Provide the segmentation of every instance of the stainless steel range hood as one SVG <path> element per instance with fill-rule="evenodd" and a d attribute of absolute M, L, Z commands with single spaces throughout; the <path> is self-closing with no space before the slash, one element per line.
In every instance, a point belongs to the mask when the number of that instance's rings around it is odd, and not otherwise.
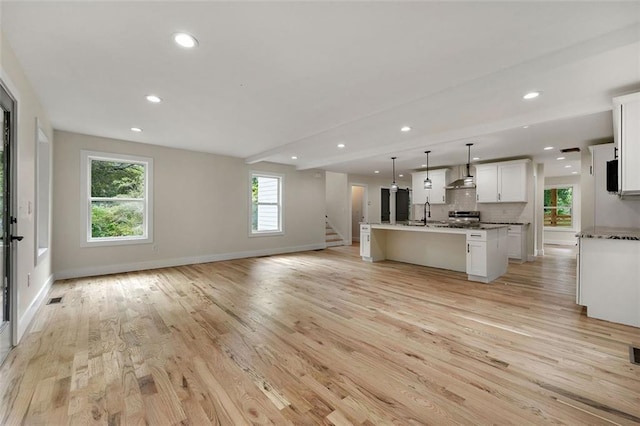
<path fill-rule="evenodd" d="M 455 180 L 446 186 L 445 185 L 445 189 L 471 189 L 476 188 L 476 187 L 475 183 L 467 184 L 463 178 Z"/>
<path fill-rule="evenodd" d="M 459 178 L 446 185 L 444 189 L 455 189 L 453 190 L 462 189 L 472 189 L 477 187 L 474 182 L 469 183 L 465 183 L 466 171 L 466 165 L 459 165 L 458 168 L 458 174 Z"/>

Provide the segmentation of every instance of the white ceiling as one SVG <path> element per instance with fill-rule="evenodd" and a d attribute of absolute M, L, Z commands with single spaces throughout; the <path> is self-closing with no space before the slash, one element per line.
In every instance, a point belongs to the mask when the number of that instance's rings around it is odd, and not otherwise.
<path fill-rule="evenodd" d="M 244 158 L 249 163 L 265 161 L 294 164 L 301 169 L 316 168 L 362 174 L 390 171 L 390 156 L 398 155 L 398 170 L 407 172 L 422 167 L 425 149 L 431 149 L 431 167 L 466 163 L 466 142 L 473 142 L 472 155 L 486 161 L 527 155 L 544 162 L 547 175 L 561 175 L 580 168 L 577 153 L 567 157 L 568 164 L 555 160 L 561 148 L 582 147 L 612 139 L 611 97 L 640 90 L 640 2 L 267 2 L 124 2 L 1 1 L 0 5 L 1 27 L 57 129 Z M 188 31 L 199 39 L 199 48 L 190 51 L 176 47 L 170 38 L 175 31 Z M 538 99 L 523 102 L 522 95 L 531 90 L 544 91 Z M 165 101 L 152 106 L 143 97 L 153 92 Z M 133 125 L 145 129 L 138 135 L 129 130 Z M 402 125 L 411 125 L 412 132 L 399 132 Z M 544 146 L 555 146 L 552 152 L 543 151 Z"/>

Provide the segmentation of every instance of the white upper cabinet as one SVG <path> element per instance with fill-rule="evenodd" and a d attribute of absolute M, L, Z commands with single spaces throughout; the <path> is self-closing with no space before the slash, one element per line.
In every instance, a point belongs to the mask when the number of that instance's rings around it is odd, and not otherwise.
<path fill-rule="evenodd" d="M 449 169 L 429 170 L 429 177 L 432 182 L 432 189 L 428 190 L 424 190 L 424 180 L 427 175 L 426 171 L 422 172 L 416 172 L 412 174 L 412 204 L 423 204 L 428 201 L 432 204 L 447 204 L 445 186 L 447 185 L 449 177 Z"/>
<path fill-rule="evenodd" d="M 476 172 L 476 192 L 477 202 L 482 203 L 498 202 L 498 179 L 497 164 L 485 164 L 475 166 Z"/>
<path fill-rule="evenodd" d="M 427 191 L 428 200 L 432 204 L 446 204 L 446 191 L 445 187 L 448 183 L 449 174 L 447 169 L 437 169 L 429 172 L 429 176 L 432 181 L 432 189 Z"/>
<path fill-rule="evenodd" d="M 476 190 L 477 202 L 482 203 L 509 202 L 527 202 L 527 164 L 530 160 L 515 160 L 506 162 L 476 165 Z"/>
<path fill-rule="evenodd" d="M 412 174 L 412 197 L 411 204 L 424 204 L 427 200 L 427 190 L 424 189 L 424 180 L 426 177 L 426 172 L 416 172 Z"/>
<path fill-rule="evenodd" d="M 640 195 L 640 93 L 635 93 L 630 95 L 614 98 L 614 136 L 619 155 L 618 166 L 618 190 L 621 195 Z"/>

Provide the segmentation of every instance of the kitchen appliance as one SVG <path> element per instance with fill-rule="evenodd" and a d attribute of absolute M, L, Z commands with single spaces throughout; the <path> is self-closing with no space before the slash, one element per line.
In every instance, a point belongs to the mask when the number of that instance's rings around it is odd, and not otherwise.
<path fill-rule="evenodd" d="M 606 190 L 611 193 L 618 193 L 618 159 L 614 159 L 606 162 Z"/>
<path fill-rule="evenodd" d="M 457 211 L 449 211 L 448 216 L 448 226 L 456 228 L 476 228 L 480 227 L 480 211 Z"/>
<path fill-rule="evenodd" d="M 466 174 L 460 178 L 452 182 L 445 187 L 445 189 L 465 189 L 476 188 L 473 177 L 470 172 L 470 148 L 474 143 L 467 143 L 466 145 L 468 148 L 468 158 L 466 166 Z"/>

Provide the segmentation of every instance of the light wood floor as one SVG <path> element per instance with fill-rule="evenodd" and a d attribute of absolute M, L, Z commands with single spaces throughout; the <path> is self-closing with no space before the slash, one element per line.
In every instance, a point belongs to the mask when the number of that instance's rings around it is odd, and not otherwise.
<path fill-rule="evenodd" d="M 575 262 L 572 249 L 547 248 L 545 258 L 524 265 L 510 264 L 508 274 L 490 285 L 468 282 L 463 274 L 393 262 L 369 264 L 358 259 L 356 246 L 295 254 L 229 261 L 59 282 L 54 285 L 51 296 L 63 296 L 62 304 L 42 306 L 30 331 L 0 369 L 0 424 L 190 424 L 194 425 L 283 424 L 518 424 L 634 424 L 640 422 L 640 366 L 629 363 L 628 344 L 640 344 L 640 329 L 587 318 L 574 301 Z"/>

